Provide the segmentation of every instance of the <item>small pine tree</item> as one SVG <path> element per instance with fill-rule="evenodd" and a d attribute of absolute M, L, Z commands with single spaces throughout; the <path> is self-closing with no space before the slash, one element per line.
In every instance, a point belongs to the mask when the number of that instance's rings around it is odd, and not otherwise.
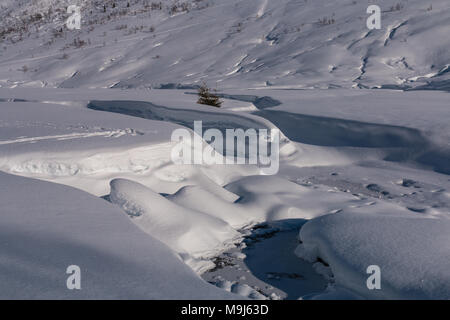
<path fill-rule="evenodd" d="M 222 106 L 222 102 L 219 97 L 216 93 L 215 89 L 213 94 L 210 88 L 205 84 L 207 83 L 203 83 L 198 90 L 198 94 L 199 98 L 197 102 L 199 104 L 208 105 L 213 106 L 219 108 Z"/>

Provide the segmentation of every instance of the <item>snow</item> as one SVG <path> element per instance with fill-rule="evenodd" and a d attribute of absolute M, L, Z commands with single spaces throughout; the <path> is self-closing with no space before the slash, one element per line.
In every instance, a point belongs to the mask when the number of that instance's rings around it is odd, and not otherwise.
<path fill-rule="evenodd" d="M 297 238 L 298 228 L 302 223 L 297 220 L 295 224 L 291 221 L 292 225 L 288 227 L 286 221 L 274 227 L 268 224 L 260 224 L 249 230 L 243 242 L 244 246 L 230 250 L 219 256 L 216 262 L 217 268 L 201 276 L 206 280 L 225 290 L 231 290 L 232 285 L 241 283 L 246 284 L 261 294 L 267 299 L 277 300 L 282 299 L 298 299 L 310 294 L 314 296 L 324 291 L 327 286 L 327 281 L 315 271 L 311 264 L 298 258 L 293 252 L 298 244 Z"/>
<path fill-rule="evenodd" d="M 300 233 L 301 244 L 296 251 L 298 255 L 312 262 L 319 258 L 329 264 L 336 284 L 365 297 L 376 299 L 448 299 L 450 295 L 450 273 L 448 266 L 450 224 L 448 218 L 424 218 L 399 210 L 392 209 L 382 211 L 372 210 L 368 212 L 349 212 L 326 216 L 308 222 L 302 229 Z M 381 268 L 381 282 L 382 290 L 369 290 L 366 284 L 368 276 L 366 269 L 373 264 Z"/>
<path fill-rule="evenodd" d="M 171 247 L 175 251 L 181 254 L 188 254 L 196 258 L 207 258 L 215 255 L 228 246 L 232 246 L 234 241 L 239 241 L 239 234 L 224 221 L 215 217 L 199 212 L 193 211 L 179 206 L 169 200 L 140 184 L 128 180 L 120 179 L 116 179 L 111 182 L 111 188 L 110 201 L 120 207 L 132 217 L 132 221 L 147 233 Z"/>
<path fill-rule="evenodd" d="M 0 13 L 0 190 L 0 255 L 2 298 L 213 299 L 450 299 L 449 253 L 450 173 L 449 87 L 448 30 L 450 11 L 448 0 L 434 0 L 432 7 L 418 0 L 409 0 L 396 10 L 394 0 L 378 1 L 382 9 L 382 30 L 366 29 L 367 3 L 351 1 L 183 0 L 189 10 L 171 10 L 172 1 L 163 1 L 160 10 L 136 1 L 117 0 L 115 9 L 101 1 L 82 1 L 82 30 L 70 31 L 65 28 L 67 0 L 23 1 L 2 1 Z M 205 129 L 280 129 L 279 172 L 264 176 L 256 165 L 180 165 L 171 160 L 173 130 L 186 129 L 192 134 L 195 121 L 202 121 Z M 204 82 L 217 91 L 224 103 L 221 109 L 197 104 L 196 88 Z M 67 265 L 79 264 L 83 275 L 82 291 L 69 291 L 65 286 Z M 367 290 L 367 269 L 371 264 L 380 266 L 382 290 Z"/>
<path fill-rule="evenodd" d="M 450 44 L 446 36 L 449 11 L 448 0 L 433 1 L 432 8 L 419 0 L 410 0 L 399 10 L 390 10 L 400 2 L 393 0 L 377 1 L 382 10 L 382 30 L 370 30 L 366 29 L 367 3 L 348 1 L 334 3 L 324 0 L 309 2 L 286 0 L 272 2 L 263 0 L 185 1 L 191 7 L 189 12 L 168 13 L 171 3 L 163 1 L 163 10 L 152 10 L 138 1 L 126 9 L 127 1 L 118 1 L 115 9 L 108 7 L 105 13 L 100 2 L 82 2 L 82 28 L 78 31 L 63 30 L 61 36 L 54 32 L 64 25 L 67 15 L 57 12 L 57 7 L 64 13 L 69 2 L 60 0 L 38 6 L 32 1 L 23 1 L 14 5 L 4 4 L 8 9 L 3 12 L 1 27 L 20 26 L 20 18 L 28 17 L 24 11 L 45 13 L 42 21 L 28 22 L 27 29 L 39 28 L 36 34 L 7 33 L 7 39 L 11 38 L 14 44 L 1 51 L 0 71 L 9 77 L 0 79 L 3 86 L 45 86 L 71 88 L 113 87 L 118 88 L 151 87 L 156 88 L 170 84 L 190 86 L 198 85 L 205 80 L 222 88 L 349 88 L 353 87 L 368 88 L 386 87 L 407 88 L 424 87 L 428 88 L 447 87 L 449 62 L 445 53 Z M 75 38 L 86 42 L 80 47 L 73 46 Z M 324 18 L 335 20 L 329 25 L 319 23 Z M 54 8 L 53 13 L 47 16 L 48 7 Z M 29 71 L 21 71 L 25 64 Z"/>
<path fill-rule="evenodd" d="M 234 298 L 232 296 L 205 283 L 169 248 L 151 236 L 144 233 L 134 226 L 121 210 L 105 201 L 81 191 L 61 185 L 0 173 L 0 201 L 1 205 L 0 226 L 0 265 L 1 299 L 210 299 Z M 69 265 L 78 265 L 81 270 L 81 290 L 68 290 L 66 286 L 67 275 L 66 270 Z"/>
<path fill-rule="evenodd" d="M 406 117 L 395 117 L 393 113 L 380 121 L 378 117 L 387 110 L 374 103 L 374 95 L 404 104 L 418 97 L 426 97 L 430 93 L 407 93 L 401 96 L 380 91 L 357 94 L 372 113 L 356 112 L 357 105 L 347 110 L 343 106 L 337 119 L 334 109 L 327 110 L 321 100 L 331 97 L 340 104 L 337 97 L 355 94 L 347 91 L 333 91 L 321 97 L 308 92 L 284 92 L 275 90 L 262 93 L 268 101 L 279 101 L 279 106 L 254 112 L 250 110 L 232 111 L 233 105 L 255 100 L 248 92 L 232 90 L 228 93 L 229 108 L 214 110 L 195 106 L 195 96 L 176 90 L 153 90 L 149 91 L 65 89 L 1 89 L 1 124 L 0 167 L 2 171 L 75 187 L 96 196 L 103 196 L 121 209 L 123 217 L 127 217 L 146 235 L 167 245 L 167 249 L 204 279 L 217 285 L 230 282 L 224 288 L 243 297 L 272 299 L 285 298 L 317 299 L 340 298 L 440 298 L 446 296 L 445 288 L 416 286 L 420 277 L 433 281 L 447 277 L 440 269 L 429 267 L 428 260 L 412 262 L 416 268 L 426 270 L 430 277 L 392 270 L 386 253 L 393 252 L 398 256 L 399 271 L 416 255 L 424 254 L 424 246 L 416 246 L 417 251 L 404 255 L 398 254 L 407 243 L 399 242 L 391 251 L 370 249 L 374 253 L 373 262 L 363 255 L 342 256 L 340 250 L 348 251 L 345 246 L 331 247 L 329 243 L 341 244 L 338 239 L 354 238 L 355 243 L 365 243 L 386 226 L 378 226 L 378 215 L 384 217 L 389 212 L 401 212 L 402 219 L 416 219 L 406 230 L 427 229 L 429 221 L 448 219 L 449 201 L 447 176 L 408 160 L 384 161 L 386 154 L 414 150 L 414 138 L 425 136 L 428 144 L 439 144 L 440 140 L 430 131 L 432 122 L 438 123 L 445 117 L 444 96 L 433 94 L 434 100 L 427 99 L 431 113 L 424 122 L 419 120 L 420 108 L 410 108 Z M 174 165 L 170 158 L 172 131 L 183 126 L 190 127 L 197 116 L 214 126 L 249 127 L 253 125 L 269 128 L 276 127 L 268 119 L 278 124 L 285 135 L 280 154 L 280 173 L 274 176 L 259 176 L 257 167 L 245 165 L 223 166 L 206 166 Z M 275 260 L 292 266 L 288 269 L 259 261 L 241 240 L 248 236 L 248 229 L 262 223 L 269 223 L 282 230 L 294 230 L 275 236 L 274 246 L 283 246 L 286 241 L 295 241 L 295 233 L 305 221 L 312 221 L 301 228 L 303 246 L 295 252 L 310 262 L 294 264 L 293 251 Z M 295 115 L 308 114 L 309 102 L 294 109 L 294 98 L 299 95 L 320 107 L 311 111 L 312 116 L 326 115 L 329 122 L 342 121 L 341 129 L 352 131 L 352 138 L 343 130 L 342 140 L 345 144 L 304 143 L 305 136 L 289 128 L 297 127 Z M 341 266 L 352 262 L 352 257 L 363 263 L 379 263 L 383 270 L 383 293 L 364 292 L 364 273 L 360 275 L 359 265 Z M 326 221 L 332 217 L 344 217 L 342 227 L 311 232 L 320 239 L 302 235 L 324 216 Z M 232 260 L 241 270 L 217 269 L 217 258 L 222 256 Z M 355 227 L 344 218 L 347 214 L 363 220 L 370 217 L 369 228 Z M 149 108 L 152 116 L 132 117 L 128 114 L 134 109 Z M 276 122 L 275 113 L 290 112 L 291 121 Z M 374 138 L 356 140 L 357 125 Z M 252 234 L 266 241 L 266 233 L 255 229 Z M 387 131 L 400 137 L 396 140 L 382 138 Z M 420 244 L 424 234 L 406 238 Z M 409 294 L 408 285 L 416 287 L 414 294 Z M 425 242 L 430 248 L 443 244 Z M 317 256 L 328 263 L 329 267 L 317 261 Z M 296 280 L 295 274 L 301 274 L 303 280 Z M 403 127 L 408 122 L 415 130 Z M 328 251 L 333 251 L 336 256 L 328 257 Z M 315 119 L 305 117 L 304 124 Z M 325 291 L 324 281 L 331 283 Z M 321 133 L 322 140 L 331 138 Z M 389 237 L 382 232 L 380 238 Z M 102 110 L 92 110 L 93 105 Z M 440 229 L 432 233 L 442 234 Z"/>

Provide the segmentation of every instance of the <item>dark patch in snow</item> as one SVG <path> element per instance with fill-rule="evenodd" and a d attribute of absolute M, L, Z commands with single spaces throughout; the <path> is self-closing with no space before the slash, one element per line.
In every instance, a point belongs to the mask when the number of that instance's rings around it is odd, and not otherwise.
<path fill-rule="evenodd" d="M 374 192 L 379 193 L 384 196 L 386 196 L 390 194 L 389 192 L 382 189 L 379 185 L 375 184 L 370 184 L 366 186 L 367 189 Z"/>
<path fill-rule="evenodd" d="M 153 85 L 152 88 L 155 89 L 168 89 L 189 90 L 196 90 L 201 87 L 199 85 L 191 84 L 170 83 L 169 83 L 165 83 L 167 84 L 163 84 Z"/>
<path fill-rule="evenodd" d="M 397 147 L 415 147 L 427 144 L 426 140 L 418 130 L 404 127 L 362 122 L 351 120 L 315 116 L 271 110 L 260 111 L 254 112 L 254 114 L 265 118 L 272 122 L 291 140 L 312 145 L 342 147 L 390 148 Z"/>
<path fill-rule="evenodd" d="M 296 279 L 303 279 L 305 278 L 301 275 L 296 273 L 275 272 L 268 272 L 267 274 L 267 278 L 272 279 L 279 280 L 282 278 L 291 279 L 295 280 Z"/>
<path fill-rule="evenodd" d="M 233 249 L 220 255 L 213 260 L 216 265 L 214 269 L 202 275 L 207 282 L 232 292 L 236 286 L 248 286 L 269 299 L 297 299 L 301 297 L 322 292 L 327 288 L 327 282 L 321 275 L 317 274 L 311 263 L 305 261 L 295 256 L 294 251 L 298 243 L 298 230 L 307 221 L 300 219 L 292 219 L 256 225 L 250 229 L 241 230 L 245 235 L 245 240 L 239 249 Z M 258 294 L 257 298 L 262 298 Z"/>
<path fill-rule="evenodd" d="M 426 213 L 427 211 L 427 209 L 425 208 L 416 208 L 408 207 L 407 209 L 413 212 L 418 213 Z"/>
<path fill-rule="evenodd" d="M 411 187 L 416 186 L 417 182 L 413 180 L 409 179 L 404 179 L 401 181 L 401 185 L 404 187 L 410 188 Z"/>
<path fill-rule="evenodd" d="M 343 119 L 315 116 L 272 110 L 260 110 L 252 114 L 263 117 L 275 124 L 291 141 L 320 146 L 341 147 L 380 148 L 386 152 L 385 160 L 396 162 L 414 162 L 428 167 L 439 173 L 450 174 L 450 151 L 435 147 L 419 130 L 405 127 L 371 123 Z"/>

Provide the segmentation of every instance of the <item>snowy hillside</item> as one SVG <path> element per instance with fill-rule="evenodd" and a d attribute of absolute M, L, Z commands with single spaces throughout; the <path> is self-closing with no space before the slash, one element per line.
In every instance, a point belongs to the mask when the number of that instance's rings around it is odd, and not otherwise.
<path fill-rule="evenodd" d="M 368 3 L 354 0 L 325 1 L 282 0 L 276 1 L 261 0 L 141 1 L 80 1 L 82 18 L 80 31 L 65 28 L 67 0 L 6 2 L 1 13 L 0 32 L 3 36 L 0 52 L 0 85 L 7 87 L 19 85 L 61 87 L 116 87 L 120 88 L 190 86 L 206 81 L 221 88 L 253 87 L 300 88 L 402 87 L 448 88 L 450 60 L 447 53 L 450 47 L 448 33 L 450 17 L 450 3 L 445 0 L 426 2 L 419 0 L 385 0 L 377 2 L 383 11 L 381 30 L 368 30 L 366 25 Z"/>
<path fill-rule="evenodd" d="M 450 1 L 380 0 L 382 29 L 369 30 L 366 25 L 368 1 L 344 0 L 201 0 L 129 1 L 2 0 L 0 4 L 0 274 L 1 299 L 375 299 L 450 299 L 450 125 L 450 55 Z M 215 89 L 222 103 L 220 108 L 198 104 L 197 88 L 204 83 Z M 235 160 L 235 139 L 225 134 L 230 130 L 255 131 L 256 150 L 250 136 Z M 81 9 L 81 29 L 69 30 L 66 25 L 68 4 L 78 4 Z M 81 290 L 68 288 L 66 268 L 73 265 L 81 270 Z M 194 162 L 176 162 L 173 155 L 181 148 Z M 252 149 L 267 163 L 250 163 Z M 188 140 L 173 139 L 180 130 L 189 136 Z M 371 284 L 371 270 L 379 270 L 379 279 Z M 204 161 L 214 156 L 218 163 Z"/>

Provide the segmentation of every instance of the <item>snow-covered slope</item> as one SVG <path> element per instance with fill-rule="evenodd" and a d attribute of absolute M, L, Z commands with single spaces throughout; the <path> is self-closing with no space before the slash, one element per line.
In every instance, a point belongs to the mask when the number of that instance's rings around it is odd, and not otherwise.
<path fill-rule="evenodd" d="M 385 0 L 376 2 L 382 9 L 382 30 L 369 30 L 366 26 L 368 2 L 348 0 L 331 1 L 263 0 L 240 0 L 162 1 L 161 8 L 146 1 L 78 1 L 82 8 L 81 30 L 68 30 L 64 26 L 68 1 L 54 0 L 50 1 L 18 1 L 4 3 L 0 27 L 3 37 L 0 53 L 0 85 L 9 87 L 18 85 L 64 87 L 172 87 L 180 84 L 188 86 L 197 85 L 204 81 L 220 88 L 253 87 L 311 88 L 360 87 L 397 87 L 448 88 L 450 59 L 446 53 L 450 48 L 450 40 L 447 34 L 450 18 L 450 3 L 446 0 L 434 0 L 431 5 L 420 0 Z"/>
<path fill-rule="evenodd" d="M 206 284 L 167 247 L 132 224 L 120 209 L 100 199 L 78 190 L 64 186 L 0 173 L 0 265 L 1 299 L 194 299 L 226 299 L 234 296 Z M 66 274 L 66 269 L 73 265 L 79 266 L 81 273 L 81 290 L 68 290 L 66 282 L 70 274 Z"/>

